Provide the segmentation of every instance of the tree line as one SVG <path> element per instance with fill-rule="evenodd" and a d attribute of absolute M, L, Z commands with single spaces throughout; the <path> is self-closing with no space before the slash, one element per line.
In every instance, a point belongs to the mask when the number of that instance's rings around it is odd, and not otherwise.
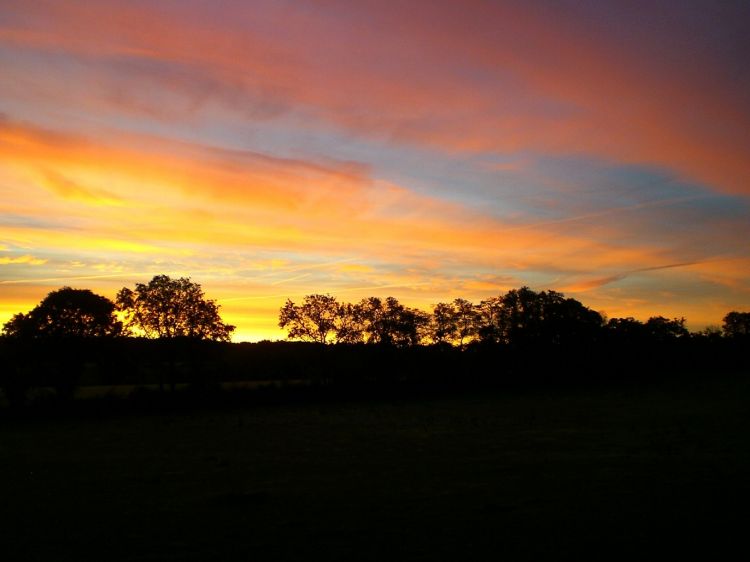
<path fill-rule="evenodd" d="M 684 318 L 652 317 L 645 321 L 607 317 L 556 291 L 535 291 L 525 286 L 476 303 L 461 298 L 435 304 L 429 312 L 406 306 L 393 297 L 369 297 L 352 304 L 326 294 L 309 294 L 297 303 L 290 299 L 280 308 L 278 325 L 287 333 L 288 342 L 229 343 L 235 327 L 221 320 L 220 307 L 192 280 L 158 275 L 149 281 L 119 290 L 114 301 L 85 289 L 63 288 L 53 291 L 29 312 L 16 314 L 3 327 L 0 342 L 0 386 L 11 403 L 24 404 L 31 388 L 53 388 L 58 397 L 70 397 L 77 385 L 158 385 L 160 391 L 184 382 L 203 389 L 221 382 L 302 380 L 339 388 L 351 384 L 385 383 L 464 384 L 473 381 L 572 381 L 587 377 L 625 379 L 685 371 L 746 370 L 750 335 L 750 313 L 733 311 L 724 316 L 723 326 L 692 333 L 687 330 Z"/>
<path fill-rule="evenodd" d="M 118 292 L 114 302 L 87 289 L 76 289 L 65 287 L 52 292 L 28 313 L 17 313 L 4 325 L 2 335 L 8 338 L 39 339 L 60 338 L 97 338 L 141 335 L 147 338 L 173 338 L 180 337 L 203 340 L 229 341 L 235 327 L 222 321 L 216 301 L 206 298 L 201 286 L 187 278 L 173 279 L 165 275 L 157 275 L 147 284 L 137 283 L 135 289 L 123 288 Z M 117 311 L 123 315 L 124 322 L 117 318 Z"/>
<path fill-rule="evenodd" d="M 643 322 L 630 317 L 609 319 L 574 299 L 552 290 L 536 292 L 526 286 L 482 301 L 476 304 L 462 298 L 435 304 L 431 312 L 406 307 L 393 297 L 382 299 L 375 297 L 366 298 L 357 303 L 340 302 L 333 296 L 326 294 L 308 294 L 299 305 L 289 298 L 280 311 L 279 326 L 287 332 L 289 339 L 328 344 L 385 344 L 400 347 L 419 345 L 453 346 L 463 349 L 475 345 L 568 345 L 613 341 L 640 343 L 669 341 L 693 337 L 745 337 L 750 335 L 750 313 L 731 312 L 724 316 L 723 328 L 709 328 L 700 332 L 689 333 L 684 318 L 669 319 L 662 316 L 654 316 Z"/>
<path fill-rule="evenodd" d="M 199 368 L 211 358 L 207 349 L 196 350 L 189 342 L 229 342 L 235 327 L 222 321 L 216 301 L 206 298 L 201 286 L 187 278 L 173 279 L 165 275 L 156 275 L 147 283 L 137 283 L 133 289 L 124 286 L 118 293 L 114 302 L 87 289 L 62 288 L 50 293 L 28 313 L 17 313 L 3 327 L 0 339 L 0 387 L 11 404 L 23 404 L 32 387 L 53 387 L 59 397 L 70 398 L 88 365 L 96 365 L 99 373 L 96 381 L 100 384 L 109 380 L 112 372 L 126 379 L 131 378 L 112 359 L 122 363 L 128 359 L 128 351 L 122 344 L 113 348 L 112 343 L 140 338 L 166 343 L 155 350 L 140 346 L 133 350 L 140 358 L 139 363 L 128 362 L 129 369 L 142 377 L 144 369 L 157 371 L 156 380 L 162 390 L 167 383 L 173 390 L 178 380 L 186 375 L 179 372 L 179 365 L 187 361 Z"/>
<path fill-rule="evenodd" d="M 330 294 L 309 294 L 298 305 L 289 298 L 280 310 L 278 326 L 287 332 L 288 339 L 325 344 L 375 344 L 402 347 L 422 345 L 455 346 L 461 349 L 477 344 L 519 345 L 548 344 L 562 345 L 614 340 L 640 342 L 657 342 L 692 337 L 718 337 L 741 338 L 750 337 L 750 312 L 732 311 L 725 315 L 722 327 L 692 333 L 686 328 L 685 319 L 654 316 L 643 322 L 632 317 L 607 319 L 604 315 L 554 290 L 534 291 L 526 286 L 474 303 L 462 298 L 435 304 L 430 312 L 405 306 L 395 298 L 367 297 L 356 303 L 342 302 Z M 52 292 L 28 313 L 17 313 L 3 326 L 2 336 L 6 338 L 38 339 L 61 338 L 93 338 L 135 336 L 150 338 L 180 338 L 228 342 L 236 327 L 221 320 L 218 303 L 206 297 L 200 285 L 187 278 L 173 279 L 165 275 L 156 275 L 147 283 L 136 283 L 134 290 L 124 286 L 117 294 L 114 302 L 87 289 L 62 288 Z"/>

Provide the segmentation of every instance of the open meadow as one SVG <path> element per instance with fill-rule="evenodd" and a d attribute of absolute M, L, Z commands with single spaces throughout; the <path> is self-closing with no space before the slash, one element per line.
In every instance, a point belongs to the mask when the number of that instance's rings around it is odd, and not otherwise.
<path fill-rule="evenodd" d="M 67 414 L 0 420 L 0 535 L 4 560 L 154 560 L 451 560 L 490 556 L 511 559 L 616 558 L 642 554 L 675 555 L 688 552 L 718 555 L 744 542 L 750 486 L 750 381 L 740 377 L 706 378 L 633 387 L 476 392 L 416 399 L 325 401 L 277 405 L 190 409 L 159 413 Z"/>

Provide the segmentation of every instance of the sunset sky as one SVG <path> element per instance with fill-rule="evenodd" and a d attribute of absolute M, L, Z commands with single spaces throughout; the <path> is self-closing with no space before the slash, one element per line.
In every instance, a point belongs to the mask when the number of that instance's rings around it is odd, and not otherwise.
<path fill-rule="evenodd" d="M 461 296 L 476 301 L 522 286 L 558 290 L 611 317 L 685 316 L 691 330 L 719 324 L 728 310 L 750 310 L 750 4 L 745 1 L 409 1 L 331 0 L 305 1 L 3 0 L 0 4 L 0 323 L 38 303 L 47 293 L 64 285 L 91 289 L 112 299 L 119 288 L 147 281 L 154 275 L 189 276 L 219 302 L 224 320 L 237 325 L 236 341 L 284 337 L 275 324 L 282 302 L 319 291 L 353 302 L 365 296 L 391 296 L 420 309 Z"/>

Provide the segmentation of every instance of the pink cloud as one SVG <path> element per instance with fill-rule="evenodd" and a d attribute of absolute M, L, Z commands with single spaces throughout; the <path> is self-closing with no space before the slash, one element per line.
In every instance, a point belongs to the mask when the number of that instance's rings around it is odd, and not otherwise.
<path fill-rule="evenodd" d="M 191 79 L 168 73 L 157 79 L 161 88 L 186 95 L 199 105 L 217 99 L 237 110 L 269 100 L 283 107 L 296 107 L 358 134 L 376 135 L 453 150 L 511 151 L 532 150 L 558 154 L 585 153 L 617 161 L 655 164 L 726 192 L 749 194 L 750 119 L 743 100 L 711 54 L 691 53 L 689 61 L 665 50 L 644 58 L 644 44 L 658 46 L 656 34 L 638 36 L 639 46 L 608 38 L 604 31 L 558 11 L 513 2 L 487 3 L 478 1 L 459 5 L 448 2 L 396 4 L 327 2 L 294 9 L 269 2 L 247 11 L 241 4 L 229 5 L 223 16 L 212 10 L 178 12 L 119 3 L 51 3 L 16 6 L 27 18 L 0 34 L 1 40 L 16 47 L 66 51 L 75 56 L 98 58 L 126 57 L 182 66 Z M 148 97 L 136 103 L 148 105 Z"/>

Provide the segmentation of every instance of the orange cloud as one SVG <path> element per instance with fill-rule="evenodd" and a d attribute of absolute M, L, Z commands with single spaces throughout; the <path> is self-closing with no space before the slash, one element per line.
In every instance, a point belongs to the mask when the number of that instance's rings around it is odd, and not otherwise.
<path fill-rule="evenodd" d="M 102 204 L 113 205 L 120 204 L 122 201 L 119 197 L 103 189 L 83 187 L 60 175 L 49 171 L 46 175 L 46 185 L 55 193 L 64 198 L 76 199 L 95 204 Z"/>
<path fill-rule="evenodd" d="M 26 212 L 48 220 L 63 215 L 68 222 L 57 226 L 0 226 L 3 239 L 24 248 L 43 248 L 69 256 L 65 259 L 101 263 L 103 257 L 142 260 L 133 270 L 159 271 L 158 258 L 180 271 L 213 271 L 225 277 L 244 269 L 233 262 L 244 253 L 262 251 L 326 256 L 320 263 L 338 263 L 359 255 L 359 272 L 343 263 L 333 269 L 348 280 L 360 279 L 375 260 L 399 268 L 422 267 L 420 275 L 402 286 L 424 286 L 425 278 L 438 277 L 451 268 L 468 273 L 485 270 L 556 272 L 563 281 L 574 272 L 616 272 L 640 270 L 676 260 L 666 250 L 646 245 L 617 244 L 617 233 L 612 231 L 605 241 L 593 237 L 585 227 L 568 228 L 571 219 L 520 224 L 504 222 L 459 205 L 422 195 L 385 181 L 370 178 L 365 168 L 348 163 L 327 165 L 155 140 L 149 137 L 124 136 L 112 144 L 59 134 L 8 121 L 0 127 L 0 169 L 11 167 L 21 183 L 17 192 L 38 203 L 19 207 L 6 203 L 6 211 Z M 46 199 L 41 192 L 31 196 L 52 172 L 78 185 L 97 185 L 118 199 L 118 205 L 102 207 L 88 198 Z M 266 279 L 269 287 L 303 280 L 308 286 L 318 282 L 304 271 L 276 268 L 278 275 Z M 394 272 L 372 274 L 372 286 L 392 285 Z M 277 258 L 249 265 L 249 271 L 286 263 Z M 219 256 L 222 264 L 205 265 L 211 256 Z M 459 274 L 454 274 L 447 290 L 454 290 Z"/>
<path fill-rule="evenodd" d="M 6 148 L 0 160 L 34 182 L 42 169 L 41 183 L 53 173 L 71 182 L 101 185 L 120 203 L 116 206 L 90 209 L 90 197 L 65 204 L 68 216 L 92 224 L 93 236 L 81 237 L 80 228 L 55 233 L 54 238 L 44 242 L 45 233 L 24 228 L 5 228 L 6 237 L 33 245 L 46 243 L 58 248 L 67 246 L 85 250 L 107 249 L 134 253 L 181 252 L 180 248 L 199 248 L 201 244 L 251 247 L 266 246 L 296 250 L 323 250 L 335 246 L 338 252 L 390 256 L 411 255 L 432 251 L 444 254 L 457 253 L 480 260 L 514 251 L 528 252 L 527 261 L 556 251 L 561 247 L 591 247 L 591 241 L 558 235 L 550 241 L 548 230 L 530 228 L 521 233 L 492 219 L 476 215 L 459 206 L 417 194 L 394 184 L 372 179 L 348 162 L 338 168 L 247 153 L 237 153 L 181 144 L 177 146 L 147 138 L 129 139 L 143 151 L 102 144 L 7 122 L 0 129 L 0 147 Z M 45 215 L 59 214 L 58 202 L 47 201 Z"/>
<path fill-rule="evenodd" d="M 4 280 L 4 287 L 80 283 L 102 287 L 111 298 L 119 287 L 161 273 L 192 276 L 204 283 L 208 292 L 226 300 L 226 315 L 229 322 L 244 322 L 256 307 L 274 311 L 251 324 L 266 336 L 274 332 L 278 304 L 286 297 L 324 290 L 355 301 L 369 294 L 392 293 L 414 306 L 428 308 L 435 302 L 458 296 L 480 299 L 524 283 L 519 278 L 500 278 L 473 273 L 481 270 L 556 271 L 564 272 L 612 268 L 627 270 L 664 264 L 664 252 L 655 248 L 619 247 L 590 238 L 584 230 L 569 234 L 556 221 L 524 225 L 506 223 L 462 206 L 415 193 L 406 188 L 369 177 L 364 169 L 344 162 L 340 167 L 217 150 L 197 145 L 175 144 L 146 137 L 127 137 L 106 143 L 6 121 L 0 128 L 0 144 L 7 148 L 0 157 L 0 171 L 12 169 L 9 178 L 26 197 L 15 204 L 5 201 L 6 211 L 34 213 L 42 223 L 0 227 L 1 238 L 18 247 L 39 248 L 60 257 L 59 263 L 39 274 Z M 56 174 L 78 185 L 97 185 L 117 198 L 120 204 L 102 206 L 88 198 L 44 197 L 49 174 Z M 287 257 L 247 258 L 256 252 Z M 65 215 L 67 223 L 44 222 Z M 25 199 L 40 202 L 24 206 Z"/>

